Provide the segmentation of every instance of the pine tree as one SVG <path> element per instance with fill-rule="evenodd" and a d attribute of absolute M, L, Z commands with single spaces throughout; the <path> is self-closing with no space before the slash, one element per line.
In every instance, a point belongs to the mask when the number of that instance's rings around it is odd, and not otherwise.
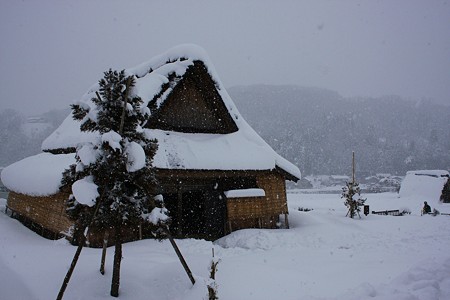
<path fill-rule="evenodd" d="M 135 82 L 134 76 L 126 76 L 125 71 L 117 72 L 110 69 L 99 82 L 100 89 L 91 100 L 94 106 L 90 106 L 84 103 L 72 104 L 73 118 L 81 122 L 80 131 L 99 132 L 99 138 L 94 142 L 85 144 L 77 149 L 76 158 L 76 164 L 72 165 L 63 175 L 63 185 L 72 185 L 72 193 L 67 203 L 67 213 L 77 222 L 73 241 L 85 243 L 84 231 L 86 227 L 91 225 L 103 229 L 111 229 L 114 233 L 115 249 L 111 295 L 117 297 L 119 293 L 120 271 L 120 266 L 122 254 L 122 242 L 121 229 L 125 226 L 136 226 L 148 220 L 154 224 L 155 234 L 161 234 L 162 228 L 166 228 L 167 216 L 160 197 L 154 197 L 156 182 L 154 169 L 151 164 L 157 148 L 157 140 L 148 138 L 145 134 L 143 128 L 150 112 L 147 107 L 142 106 L 143 102 L 140 98 L 132 93 Z M 74 190 L 75 185 L 83 187 L 86 182 L 96 187 L 98 193 L 94 199 L 82 199 Z"/>
<path fill-rule="evenodd" d="M 345 199 L 344 203 L 346 207 L 347 205 L 348 211 L 347 216 L 351 217 L 349 218 L 354 218 L 361 210 L 361 206 L 363 206 L 366 200 L 367 199 L 360 198 L 360 188 L 358 183 L 354 182 L 347 182 L 345 187 L 342 188 L 342 192 L 341 197 Z"/>
<path fill-rule="evenodd" d="M 355 180 L 355 154 L 356 153 L 352 152 L 352 182 L 346 182 L 346 186 L 342 188 L 341 198 L 345 199 L 344 205 L 347 206 L 348 210 L 347 214 L 350 218 L 354 218 L 357 213 L 360 218 L 360 213 L 361 208 L 359 207 L 363 206 L 366 200 L 360 197 L 360 189 L 359 185 Z"/>

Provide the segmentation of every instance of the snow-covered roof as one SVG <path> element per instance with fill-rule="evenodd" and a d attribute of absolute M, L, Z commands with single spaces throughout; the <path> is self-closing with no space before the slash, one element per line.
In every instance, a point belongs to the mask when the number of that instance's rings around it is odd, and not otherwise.
<path fill-rule="evenodd" d="M 62 174 L 70 165 L 75 163 L 75 154 L 65 154 L 55 155 L 48 153 L 42 153 L 37 155 L 29 157 L 14 163 L 2 170 L 1 175 L 1 180 L 8 189 L 15 192 L 35 196 L 47 196 L 57 193 L 61 184 Z"/>
<path fill-rule="evenodd" d="M 224 193 L 227 198 L 234 198 L 253 197 L 263 197 L 265 196 L 265 192 L 264 189 L 252 188 L 250 189 L 245 189 L 233 190 L 225 191 Z"/>
<path fill-rule="evenodd" d="M 444 186 L 448 179 L 449 172 L 444 170 L 418 170 L 414 171 L 408 171 L 404 179 L 401 184 L 399 192 L 399 197 L 412 197 L 419 198 L 423 201 L 427 201 L 431 203 L 438 203 Z"/>
<path fill-rule="evenodd" d="M 238 127 L 238 131 L 230 134 L 192 134 L 169 131 L 154 130 L 146 129 L 147 135 L 159 139 L 159 148 L 153 164 L 158 168 L 169 169 L 244 170 L 270 170 L 278 167 L 300 179 L 301 174 L 298 168 L 276 153 L 248 124 L 243 118 L 223 86 L 206 52 L 198 46 L 189 44 L 176 47 L 136 67 L 127 69 L 126 74 L 134 74 L 137 78 L 133 93 L 141 97 L 145 105 L 162 91 L 162 86 L 169 81 L 169 76 L 174 73 L 178 76 L 182 76 L 195 61 L 202 61 L 206 67 L 209 74 L 215 83 L 218 91 L 231 117 Z M 85 142 L 93 140 L 97 137 L 95 133 L 87 133 L 79 131 L 80 123 L 75 121 L 70 114 L 59 127 L 42 144 L 42 150 L 75 148 Z M 92 105 L 91 101 L 99 87 L 95 84 L 82 98 L 83 102 Z M 157 101 L 160 106 L 169 92 L 164 92 Z"/>
<path fill-rule="evenodd" d="M 449 172 L 445 170 L 416 170 L 412 171 L 407 171 L 407 176 L 410 175 L 426 176 L 437 177 L 435 178 L 442 177 L 447 177 L 449 176 Z"/>
<path fill-rule="evenodd" d="M 279 155 L 254 131 L 242 117 L 235 105 L 223 86 L 206 52 L 196 45 L 189 44 L 176 47 L 136 67 L 125 70 L 126 74 L 135 75 L 137 79 L 132 93 L 140 97 L 144 102 L 145 107 L 152 101 L 156 101 L 157 108 L 163 104 L 170 94 L 177 82 L 173 77 L 181 78 L 196 61 L 201 61 L 204 65 L 231 118 L 239 130 L 232 133 L 223 134 L 209 133 L 187 133 L 154 129 L 144 129 L 147 136 L 158 140 L 158 150 L 154 158 L 154 166 L 161 169 L 204 170 L 266 170 L 281 169 L 289 174 L 291 178 L 301 178 L 301 173 L 297 167 Z M 80 132 L 80 122 L 74 120 L 71 113 L 62 123 L 42 144 L 42 150 L 47 151 L 66 149 L 75 149 L 87 142 L 93 142 L 100 137 L 97 132 Z M 30 169 L 49 169 L 53 172 L 61 174 L 64 169 L 51 163 L 44 165 L 35 157 L 31 157 L 23 164 L 12 164 L 1 178 L 6 177 L 5 185 L 12 190 L 20 192 L 25 190 L 14 185 L 9 174 L 25 173 Z M 95 97 L 95 92 L 100 89 L 97 83 L 81 98 L 80 103 L 94 107 L 91 99 Z M 53 184 L 51 188 L 38 192 L 32 188 L 26 190 L 26 194 L 45 194 L 51 190 L 56 191 Z M 57 155 L 50 156 L 47 152 L 46 159 L 64 160 Z M 66 169 L 73 161 L 73 153 L 71 162 L 65 158 Z M 23 182 L 23 174 L 13 180 Z"/>

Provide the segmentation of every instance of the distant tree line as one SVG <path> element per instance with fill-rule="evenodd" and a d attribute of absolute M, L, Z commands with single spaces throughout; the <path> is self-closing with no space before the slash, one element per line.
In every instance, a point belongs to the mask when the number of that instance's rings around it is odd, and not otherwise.
<path fill-rule="evenodd" d="M 411 102 L 396 96 L 388 96 L 377 98 L 344 98 L 334 91 L 316 88 L 289 86 L 254 85 L 230 88 L 228 91 L 245 119 L 278 153 L 299 166 L 304 175 L 319 174 L 350 174 L 349 159 L 353 150 L 357 153 L 357 175 L 372 175 L 378 173 L 387 173 L 404 175 L 407 170 L 422 169 L 450 169 L 450 107 L 434 104 L 430 101 Z"/>

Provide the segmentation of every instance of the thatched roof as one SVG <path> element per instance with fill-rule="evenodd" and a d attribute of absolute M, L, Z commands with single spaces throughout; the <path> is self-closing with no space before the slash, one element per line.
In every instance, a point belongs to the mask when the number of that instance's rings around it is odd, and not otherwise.
<path fill-rule="evenodd" d="M 174 48 L 163 54 L 141 65 L 126 70 L 126 74 L 133 74 L 138 78 L 132 92 L 144 101 L 143 108 L 149 107 L 151 115 L 144 130 L 147 136 L 157 139 L 159 148 L 154 159 L 154 166 L 160 169 L 199 170 L 280 170 L 289 180 L 298 180 L 301 176 L 299 169 L 276 153 L 245 121 L 223 86 L 204 50 L 196 45 L 183 45 Z M 99 137 L 95 132 L 80 132 L 80 122 L 75 121 L 70 114 L 63 122 L 42 144 L 42 150 L 51 153 L 56 157 L 62 153 L 74 153 L 75 149 L 84 143 L 93 141 Z M 91 100 L 100 88 L 96 83 L 79 101 L 94 108 Z"/>

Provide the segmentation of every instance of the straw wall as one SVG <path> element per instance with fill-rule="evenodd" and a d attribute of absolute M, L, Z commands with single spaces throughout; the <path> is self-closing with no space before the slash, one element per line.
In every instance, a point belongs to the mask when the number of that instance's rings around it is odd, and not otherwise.
<path fill-rule="evenodd" d="M 265 197 L 246 197 L 227 199 L 227 208 L 229 227 L 229 231 L 245 228 L 276 228 L 278 220 L 280 214 L 287 214 L 288 212 L 286 198 L 285 183 L 284 179 L 281 175 L 272 173 L 257 175 L 257 183 L 258 187 L 264 189 L 265 193 Z"/>
<path fill-rule="evenodd" d="M 32 221 L 40 225 L 46 229 L 55 233 L 66 232 L 73 223 L 67 216 L 65 212 L 65 201 L 69 195 L 65 193 L 60 193 L 45 197 L 38 197 L 21 194 L 13 192 L 10 192 L 7 203 L 8 207 L 15 213 Z"/>
<path fill-rule="evenodd" d="M 286 214 L 285 224 L 288 228 L 287 216 L 288 212 L 286 197 L 285 180 L 284 176 L 276 172 L 259 172 L 254 174 L 256 178 L 256 184 L 258 188 L 264 189 L 265 193 L 265 197 L 247 197 L 227 199 L 227 218 L 228 226 L 227 231 L 231 231 L 244 228 L 276 228 L 281 214 Z M 66 232 L 74 224 L 68 217 L 65 212 L 65 204 L 68 197 L 68 193 L 61 193 L 45 197 L 35 197 L 12 192 L 8 196 L 8 206 L 15 214 L 17 218 L 30 228 L 37 226 L 39 230 L 34 230 L 45 237 L 54 238 L 61 232 Z M 133 240 L 142 237 L 147 237 L 147 230 L 143 228 L 142 229 L 129 227 L 124 234 L 128 239 Z M 93 228 L 89 237 L 90 245 L 96 247 L 101 246 L 104 231 Z M 204 174 L 194 172 L 191 176 L 199 179 L 205 177 Z M 44 231 L 49 231 L 50 235 L 45 233 Z"/>
<path fill-rule="evenodd" d="M 285 181 L 284 177 L 277 173 L 270 173 L 266 175 L 261 175 L 257 177 L 257 183 L 258 187 L 264 189 L 266 195 L 265 212 L 266 215 L 281 214 L 287 214 L 288 212 L 286 197 Z"/>

